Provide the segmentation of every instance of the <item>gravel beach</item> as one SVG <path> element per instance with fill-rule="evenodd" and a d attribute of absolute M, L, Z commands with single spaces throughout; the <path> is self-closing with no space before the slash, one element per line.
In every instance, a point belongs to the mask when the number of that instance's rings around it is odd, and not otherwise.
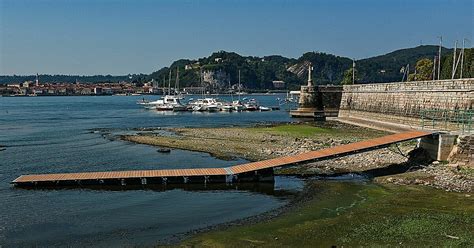
<path fill-rule="evenodd" d="M 147 128 L 135 135 L 124 135 L 120 138 L 127 141 L 155 146 L 204 152 L 208 153 L 218 158 L 229 160 L 236 158 L 243 158 L 250 161 L 254 161 L 301 153 L 382 136 L 388 134 L 384 132 L 335 122 L 327 122 L 318 124 L 273 124 L 250 127 L 198 128 L 171 128 L 165 129 L 155 128 L 166 132 L 153 132 L 154 128 Z M 405 185 L 414 184 L 431 186 L 449 191 L 466 192 L 472 192 L 474 185 L 474 173 L 471 167 L 462 167 L 428 161 L 420 154 L 414 153 L 416 146 L 416 141 L 408 141 L 390 147 L 362 153 L 280 169 L 276 169 L 275 174 L 300 175 L 332 175 L 338 173 L 363 173 L 373 177 L 375 182 Z"/>

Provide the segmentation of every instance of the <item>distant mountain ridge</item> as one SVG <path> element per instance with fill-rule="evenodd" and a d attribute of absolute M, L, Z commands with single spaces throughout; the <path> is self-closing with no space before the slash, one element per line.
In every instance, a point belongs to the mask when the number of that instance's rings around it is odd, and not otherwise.
<path fill-rule="evenodd" d="M 218 51 L 207 57 L 196 59 L 182 59 L 175 61 L 168 67 L 164 67 L 152 73 L 133 75 L 133 80 L 141 83 L 152 80 L 160 86 L 167 85 L 170 81 L 169 77 L 171 72 L 171 84 L 175 83 L 178 68 L 180 87 L 201 86 L 201 81 L 213 87 L 222 87 L 237 83 L 240 70 L 241 80 L 244 87 L 252 89 L 269 89 L 273 87 L 272 81 L 279 80 L 287 82 L 289 88 L 295 88 L 306 82 L 307 69 L 310 62 L 313 67 L 313 81 L 317 84 L 339 84 L 342 80 L 345 71 L 352 67 L 352 59 L 320 52 L 307 52 L 297 59 L 274 55 L 261 57 L 249 56 L 242 56 L 234 52 Z M 438 46 L 430 45 L 425 45 L 412 48 L 401 49 L 385 54 L 356 61 L 357 79 L 358 83 L 396 82 L 401 80 L 402 76 L 400 69 L 408 64 L 413 68 L 417 61 L 423 58 L 433 59 L 438 53 Z M 78 80 L 84 82 L 114 82 L 129 80 L 129 75 L 119 76 L 101 76 L 39 75 L 42 82 L 74 82 Z M 0 76 L 0 83 L 6 83 L 21 82 L 27 80 L 34 80 L 34 76 Z M 474 76 L 471 53 L 472 49 L 466 49 L 466 59 L 467 63 L 465 76 Z M 443 57 L 442 62 L 452 63 L 452 55 L 453 49 L 443 48 L 442 53 Z M 443 71 L 442 78 L 448 78 L 449 72 L 442 63 Z"/>

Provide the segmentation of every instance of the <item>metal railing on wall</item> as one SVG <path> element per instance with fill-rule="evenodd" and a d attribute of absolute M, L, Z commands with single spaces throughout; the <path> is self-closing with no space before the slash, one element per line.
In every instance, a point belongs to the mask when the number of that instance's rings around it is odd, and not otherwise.
<path fill-rule="evenodd" d="M 474 132 L 474 128 L 473 124 L 474 120 L 474 110 L 455 110 L 433 109 L 427 110 L 420 110 L 421 120 L 421 129 L 433 129 L 443 131 L 459 131 L 462 133 L 469 133 Z"/>

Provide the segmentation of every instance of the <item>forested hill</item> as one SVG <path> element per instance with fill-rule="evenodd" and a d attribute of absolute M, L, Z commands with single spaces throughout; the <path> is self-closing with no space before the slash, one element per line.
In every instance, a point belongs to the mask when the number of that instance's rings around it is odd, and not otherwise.
<path fill-rule="evenodd" d="M 152 80 L 162 85 L 169 81 L 169 75 L 171 70 L 172 82 L 174 84 L 178 67 L 181 87 L 194 86 L 200 86 L 200 75 L 206 74 L 217 79 L 222 84 L 236 84 L 238 80 L 238 72 L 241 71 L 241 81 L 244 87 L 254 89 L 272 89 L 272 81 L 279 80 L 285 81 L 290 89 L 295 89 L 307 81 L 307 69 L 310 62 L 313 66 L 313 81 L 317 84 L 339 84 L 343 81 L 344 75 L 348 75 L 347 71 L 352 67 L 352 59 L 319 52 L 308 52 L 297 58 L 288 58 L 277 55 L 260 57 L 240 55 L 234 52 L 218 51 L 207 57 L 196 59 L 183 59 L 173 62 L 169 67 L 165 67 L 149 74 L 132 75 L 133 81 L 139 81 L 143 83 Z M 410 65 L 410 72 L 413 72 L 416 62 L 425 58 L 432 61 L 438 52 L 438 46 L 426 45 L 412 48 L 402 49 L 386 54 L 356 61 L 356 75 L 357 83 L 399 82 L 402 77 L 401 68 Z M 128 75 L 122 76 L 80 76 L 58 75 L 40 75 L 41 82 L 73 82 L 77 81 L 86 82 L 106 82 L 131 81 Z M 442 69 L 441 78 L 450 78 L 452 65 L 452 49 L 442 48 Z M 472 57 L 472 49 L 466 49 L 464 64 L 464 77 L 474 77 L 474 63 Z M 0 76 L 0 83 L 22 82 L 28 80 L 34 80 L 35 76 Z"/>
<path fill-rule="evenodd" d="M 314 80 L 325 84 L 333 82 L 337 83 L 341 82 L 344 71 L 353 64 L 350 59 L 323 53 L 309 52 L 296 59 L 276 55 L 260 57 L 248 56 L 242 56 L 233 52 L 218 51 L 207 57 L 194 60 L 179 60 L 175 62 L 169 67 L 163 68 L 147 76 L 149 80 L 153 79 L 159 82 L 169 78 L 170 67 L 172 71 L 172 78 L 175 78 L 176 72 L 176 68 L 180 67 L 180 84 L 190 86 L 199 86 L 200 82 L 199 76 L 200 72 L 219 71 L 226 75 L 229 83 L 234 84 L 238 82 L 238 74 L 240 70 L 242 84 L 247 88 L 262 89 L 272 88 L 272 81 L 277 80 L 282 80 L 296 87 L 306 81 L 306 75 L 309 62 L 313 63 L 314 71 Z"/>
<path fill-rule="evenodd" d="M 425 45 L 413 48 L 401 49 L 384 55 L 368 58 L 357 61 L 357 65 L 358 79 L 362 82 L 393 82 L 400 81 L 402 77 L 400 70 L 402 67 L 406 67 L 409 63 L 412 73 L 414 71 L 414 67 L 417 61 L 421 59 L 426 58 L 433 60 L 435 55 L 437 57 L 439 46 Z M 453 49 L 442 48 L 442 56 L 449 54 L 452 56 Z"/>
<path fill-rule="evenodd" d="M 148 80 L 154 79 L 161 83 L 168 75 L 170 68 L 174 79 L 177 66 L 180 68 L 180 79 L 181 85 L 192 86 L 199 86 L 199 71 L 221 71 L 227 74 L 231 83 L 237 83 L 238 71 L 241 70 L 241 80 L 247 88 L 267 89 L 272 87 L 272 81 L 279 80 L 287 82 L 291 88 L 296 88 L 307 80 L 307 69 L 310 62 L 313 66 L 313 81 L 318 84 L 340 84 L 346 71 L 352 67 L 352 59 L 319 52 L 308 52 L 296 59 L 283 57 L 278 55 L 261 57 L 243 56 L 233 52 L 219 51 L 207 57 L 194 60 L 185 59 L 174 62 L 170 67 L 166 67 L 154 72 L 147 77 Z M 438 52 L 438 46 L 426 45 L 413 48 L 402 49 L 386 54 L 356 61 L 357 83 L 399 82 L 403 75 L 399 70 L 409 64 L 412 72 L 418 60 L 426 58 L 433 60 Z M 452 49 L 442 48 L 443 63 L 452 56 Z M 184 69 L 188 64 L 188 70 Z M 448 65 L 443 67 L 452 68 Z"/>

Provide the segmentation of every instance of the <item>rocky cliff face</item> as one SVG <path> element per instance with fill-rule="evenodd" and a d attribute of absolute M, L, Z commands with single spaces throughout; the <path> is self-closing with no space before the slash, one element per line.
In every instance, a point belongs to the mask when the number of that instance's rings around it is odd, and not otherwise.
<path fill-rule="evenodd" d="M 203 82 L 204 82 L 214 87 L 222 88 L 223 87 L 228 85 L 229 79 L 230 81 L 229 75 L 226 71 L 222 70 L 212 71 L 214 70 L 203 71 Z"/>
<path fill-rule="evenodd" d="M 305 61 L 301 63 L 297 63 L 287 68 L 287 71 L 297 75 L 299 78 L 303 78 L 307 75 L 308 71 L 308 67 L 309 67 L 310 63 L 309 61 Z"/>

